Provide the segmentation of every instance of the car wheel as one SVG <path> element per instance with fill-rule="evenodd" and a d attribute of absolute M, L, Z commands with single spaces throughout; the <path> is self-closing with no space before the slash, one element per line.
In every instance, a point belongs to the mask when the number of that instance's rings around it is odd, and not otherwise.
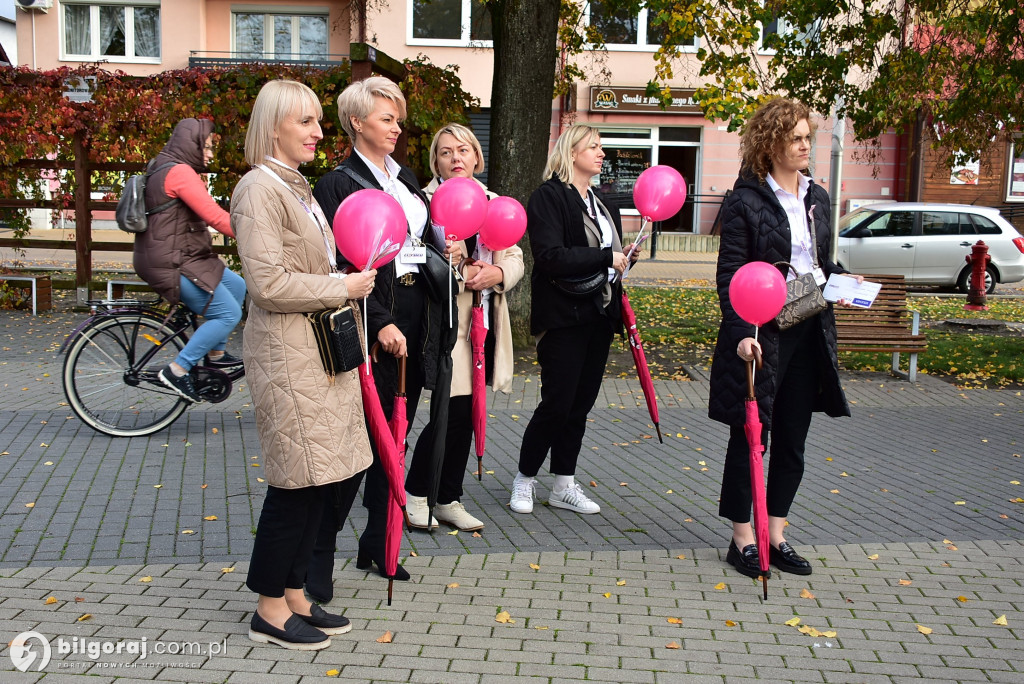
<path fill-rule="evenodd" d="M 994 292 L 997 282 L 996 272 L 992 266 L 987 266 L 985 277 L 985 287 L 986 294 L 991 294 Z M 969 266 L 962 271 L 958 280 L 958 288 L 961 293 L 969 293 L 970 285 L 971 267 Z"/>

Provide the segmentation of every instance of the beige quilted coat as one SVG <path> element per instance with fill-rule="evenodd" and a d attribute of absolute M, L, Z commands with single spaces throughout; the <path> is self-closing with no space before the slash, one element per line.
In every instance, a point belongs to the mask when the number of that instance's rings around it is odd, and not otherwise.
<path fill-rule="evenodd" d="M 524 273 L 523 251 L 516 244 L 508 249 L 493 253 L 493 263 L 501 268 L 504 274 L 502 282 L 494 286 L 491 297 L 492 315 L 490 323 L 495 335 L 494 361 L 492 380 L 492 391 L 510 394 L 514 370 L 514 354 L 510 318 L 505 292 L 515 286 L 521 279 Z M 451 396 L 463 396 L 472 394 L 472 346 L 469 338 L 473 303 L 473 291 L 465 288 L 464 281 L 460 279 L 460 290 L 457 298 L 459 331 L 457 340 L 452 352 L 453 372 L 451 387 Z M 438 179 L 434 178 L 423 190 L 429 198 L 439 187 Z M 491 199 L 498 196 L 474 178 Z M 467 251 L 466 242 L 459 241 L 463 254 Z"/>
<path fill-rule="evenodd" d="M 242 271 L 252 301 L 243 335 L 243 357 L 252 398 L 267 482 L 276 487 L 292 489 L 335 482 L 348 479 L 371 465 L 371 451 L 365 426 L 357 370 L 337 375 L 333 384 L 323 369 L 309 323 L 302 313 L 346 305 L 349 293 L 343 280 L 329 277 L 330 267 L 323 235 L 292 192 L 261 169 L 253 169 L 240 180 L 231 199 L 231 225 L 237 237 Z M 267 161 L 268 165 L 310 206 L 315 203 L 308 183 L 297 170 Z M 330 230 L 325 233 L 332 253 L 336 247 Z"/>

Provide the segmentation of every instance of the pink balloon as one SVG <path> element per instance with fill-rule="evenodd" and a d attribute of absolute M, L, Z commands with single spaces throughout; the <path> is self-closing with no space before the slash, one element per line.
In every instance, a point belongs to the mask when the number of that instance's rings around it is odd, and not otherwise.
<path fill-rule="evenodd" d="M 633 194 L 635 206 L 642 216 L 653 221 L 664 221 L 676 214 L 682 207 L 686 197 L 686 182 L 679 172 L 670 166 L 658 165 L 647 168 L 641 173 L 634 184 Z"/>
<path fill-rule="evenodd" d="M 782 308 L 786 300 L 786 287 L 785 278 L 777 268 L 766 262 L 756 261 L 745 264 L 736 271 L 729 285 L 729 298 L 733 308 L 742 319 L 756 326 L 760 326 L 774 319 Z"/>
<path fill-rule="evenodd" d="M 483 188 L 473 179 L 461 177 L 455 177 L 443 182 L 434 193 L 430 205 L 432 222 L 442 228 L 445 237 L 454 240 L 463 240 L 477 233 L 485 219 L 488 202 Z"/>
<path fill-rule="evenodd" d="M 366 269 L 375 249 L 380 250 L 388 240 L 400 247 L 404 241 L 407 231 L 406 217 L 400 203 L 382 190 L 364 189 L 355 192 L 344 199 L 334 215 L 332 226 L 337 247 L 345 258 L 360 270 Z M 377 259 L 371 267 L 377 268 L 397 257 L 397 249 Z"/>
<path fill-rule="evenodd" d="M 490 249 L 496 251 L 507 249 L 517 243 L 522 237 L 526 230 L 527 220 L 525 211 L 521 204 L 513 198 L 503 196 L 492 199 L 488 203 L 486 216 L 483 224 L 480 228 L 480 240 Z"/>

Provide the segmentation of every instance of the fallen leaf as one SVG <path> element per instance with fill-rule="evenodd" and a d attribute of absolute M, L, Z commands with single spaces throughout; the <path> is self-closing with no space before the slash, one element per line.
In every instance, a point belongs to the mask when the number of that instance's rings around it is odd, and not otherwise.
<path fill-rule="evenodd" d="M 48 447 L 49 445 L 47 443 L 43 442 L 41 444 L 40 442 L 40 447 Z"/>
<path fill-rule="evenodd" d="M 673 624 L 682 624 L 683 621 L 679 618 L 675 617 L 670 617 L 666 618 L 668 623 Z"/>
<path fill-rule="evenodd" d="M 849 477 L 848 473 L 845 472 L 845 471 L 840 473 L 840 477 Z"/>
<path fill-rule="evenodd" d="M 611 597 L 611 593 L 610 592 L 606 592 L 602 595 L 606 598 L 610 598 Z"/>
<path fill-rule="evenodd" d="M 473 532 L 472 537 L 477 538 L 483 537 L 482 536 L 480 532 L 479 532 Z"/>
<path fill-rule="evenodd" d="M 925 635 L 930 635 L 933 631 L 933 629 L 921 625 L 917 623 L 915 626 L 919 632 Z"/>
<path fill-rule="evenodd" d="M 948 551 L 949 550 L 954 551 L 958 550 L 958 547 L 954 545 L 950 545 L 946 547 Z"/>
<path fill-rule="evenodd" d="M 163 485 L 161 484 L 156 484 L 158 485 L 153 485 L 153 487 L 159 489 L 163 487 Z"/>
<path fill-rule="evenodd" d="M 969 599 L 968 597 L 961 595 L 957 597 L 956 596 L 956 600 L 963 603 L 967 602 Z"/>
<path fill-rule="evenodd" d="M 680 646 L 677 642 L 673 641 L 667 644 L 666 644 L 665 648 L 675 650 L 680 648 Z"/>
<path fill-rule="evenodd" d="M 722 590 L 726 589 L 727 585 L 723 582 L 719 582 L 721 583 L 716 584 L 714 588 L 714 589 L 718 590 Z"/>
<path fill-rule="evenodd" d="M 702 461 L 704 460 L 698 462 L 698 465 L 702 466 L 706 466 L 706 461 Z"/>
<path fill-rule="evenodd" d="M 484 471 L 485 474 L 489 474 L 490 475 L 494 474 L 494 471 L 492 470 L 488 470 Z"/>
<path fill-rule="evenodd" d="M 195 534 L 194 530 L 188 529 L 184 529 L 181 533 L 185 535 L 190 535 Z"/>
<path fill-rule="evenodd" d="M 830 630 L 826 631 L 823 631 L 819 634 L 827 638 L 833 638 L 837 635 L 836 631 Z"/>
<path fill-rule="evenodd" d="M 255 462 L 254 462 L 250 464 L 252 468 L 253 467 L 260 467 L 260 464 Z"/>
<path fill-rule="evenodd" d="M 942 542 L 943 544 L 947 544 L 948 545 L 953 543 L 952 541 L 947 539 L 943 539 Z"/>
<path fill-rule="evenodd" d="M 340 671 L 336 669 L 332 669 L 327 671 L 326 671 L 325 675 L 331 677 L 335 677 L 339 676 L 340 672 Z"/>
<path fill-rule="evenodd" d="M 210 516 L 205 516 L 203 519 L 206 521 L 213 521 L 218 519 L 219 518 L 215 515 L 208 515 Z"/>
<path fill-rule="evenodd" d="M 867 559 L 872 560 L 878 560 L 879 556 L 879 554 L 873 554 L 868 556 L 867 555 Z"/>
<path fill-rule="evenodd" d="M 234 572 L 235 568 L 233 567 L 223 567 L 225 568 L 221 568 L 221 572 L 225 574 Z"/>
<path fill-rule="evenodd" d="M 50 596 L 44 601 L 45 605 L 51 605 L 57 603 L 57 600 L 55 596 Z"/>
<path fill-rule="evenodd" d="M 43 463 L 45 464 L 43 465 L 49 466 L 53 465 L 53 462 L 51 461 L 47 461 Z"/>
<path fill-rule="evenodd" d="M 202 486 L 201 484 L 201 489 L 206 489 L 208 486 L 208 484 L 203 484 Z"/>
<path fill-rule="evenodd" d="M 92 614 L 86 613 L 77 618 L 76 622 L 81 622 L 89 620 L 92 618 Z"/>
<path fill-rule="evenodd" d="M 965 505 L 966 503 L 965 501 L 961 500 L 960 501 L 956 501 L 955 500 L 954 505 Z"/>
<path fill-rule="evenodd" d="M 1017 480 L 1012 480 L 1011 479 L 1010 484 L 1015 485 L 1020 485 L 1020 482 Z"/>
<path fill-rule="evenodd" d="M 789 626 L 797 626 L 800 622 L 800 618 L 798 617 L 794 617 L 784 622 L 786 623 L 783 623 Z"/>
<path fill-rule="evenodd" d="M 626 482 L 621 482 L 620 481 L 619 486 L 624 487 L 628 487 L 628 483 Z"/>
<path fill-rule="evenodd" d="M 589 484 L 590 484 L 591 487 L 595 487 L 596 488 L 598 486 L 596 482 L 597 481 L 591 480 Z"/>
<path fill-rule="evenodd" d="M 622 586 L 626 585 L 626 581 L 624 580 L 620 580 L 616 582 L 617 586 Z"/>
<path fill-rule="evenodd" d="M 1005 614 L 994 620 L 992 624 L 1002 626 L 1007 626 L 1008 624 L 1007 619 Z"/>
<path fill-rule="evenodd" d="M 266 481 L 262 478 L 257 477 L 257 481 L 261 483 L 265 482 Z"/>
<path fill-rule="evenodd" d="M 726 620 L 725 622 L 726 626 L 731 627 L 737 626 L 738 623 L 735 622 L 731 620 Z"/>
<path fill-rule="evenodd" d="M 447 588 L 452 588 L 452 589 L 460 587 L 459 586 L 459 584 L 454 582 L 447 585 L 446 584 Z"/>
<path fill-rule="evenodd" d="M 799 628 L 798 631 L 804 634 L 814 637 L 820 636 L 820 632 L 815 628 L 808 625 L 806 625 Z"/>
<path fill-rule="evenodd" d="M 26 503 L 25 506 L 27 508 L 34 508 L 35 504 L 34 502 L 28 502 L 30 503 Z"/>
<path fill-rule="evenodd" d="M 410 556 L 413 557 L 418 557 L 418 556 L 417 552 L 413 551 L 410 551 Z"/>
<path fill-rule="evenodd" d="M 901 579 L 897 582 L 902 586 L 908 586 L 912 584 L 912 581 L 905 579 Z"/>
<path fill-rule="evenodd" d="M 679 554 L 681 555 L 677 555 L 676 558 L 681 560 L 686 558 L 687 557 L 683 554 Z"/>
<path fill-rule="evenodd" d="M 391 631 L 387 630 L 383 635 L 376 639 L 376 642 L 381 643 L 392 643 L 393 639 L 393 635 Z"/>
<path fill-rule="evenodd" d="M 74 601 L 77 603 L 80 603 L 85 601 L 86 600 L 82 597 L 75 597 Z"/>
<path fill-rule="evenodd" d="M 829 493 L 837 494 L 841 493 L 839 489 L 833 489 L 829 491 L 831 492 Z"/>
<path fill-rule="evenodd" d="M 887 489 L 883 488 L 879 490 L 882 492 L 888 493 L 890 491 Z"/>
<path fill-rule="evenodd" d="M 511 618 L 509 613 L 506 611 L 500 611 L 496 616 L 495 621 L 499 623 L 506 624 L 514 624 L 515 621 Z"/>
<path fill-rule="evenodd" d="M 815 595 L 805 588 L 800 591 L 800 597 L 806 599 L 815 599 Z"/>
<path fill-rule="evenodd" d="M 688 522 L 693 522 L 693 519 L 691 518 L 686 518 L 685 517 L 684 522 L 690 523 Z"/>
<path fill-rule="evenodd" d="M 143 583 L 148 583 L 152 582 L 153 577 L 149 576 L 145 576 L 139 579 L 139 581 Z"/>
<path fill-rule="evenodd" d="M 826 457 L 826 459 L 825 460 L 830 462 L 834 460 L 833 459 L 832 457 Z"/>
<path fill-rule="evenodd" d="M 214 434 L 218 434 L 219 431 L 218 428 L 214 427 L 213 429 L 212 427 L 212 433 Z"/>
<path fill-rule="evenodd" d="M 458 529 L 455 529 L 447 533 L 449 536 L 453 536 L 457 535 L 459 531 Z"/>
<path fill-rule="evenodd" d="M 541 567 L 537 564 L 532 563 L 528 565 L 530 566 L 529 567 L 534 570 L 539 570 L 540 568 Z"/>
<path fill-rule="evenodd" d="M 1001 519 L 1008 519 L 1008 516 L 1004 514 L 1000 514 L 999 517 Z"/>
<path fill-rule="evenodd" d="M 708 471 L 708 469 L 707 467 L 703 467 L 699 470 L 702 472 L 704 472 Z"/>

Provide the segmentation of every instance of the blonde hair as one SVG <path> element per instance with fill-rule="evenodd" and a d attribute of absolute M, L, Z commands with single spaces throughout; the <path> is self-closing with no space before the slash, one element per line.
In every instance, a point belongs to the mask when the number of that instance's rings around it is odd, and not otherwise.
<path fill-rule="evenodd" d="M 351 83 L 338 97 L 337 104 L 340 125 L 352 141 L 355 142 L 355 132 L 350 118 L 354 117 L 359 120 L 365 120 L 373 111 L 375 107 L 375 98 L 384 98 L 393 102 L 399 110 L 399 121 L 404 120 L 406 116 L 406 100 L 397 84 L 385 77 L 379 76 L 375 76 Z"/>
<path fill-rule="evenodd" d="M 572 152 L 578 144 L 585 141 L 588 145 L 595 138 L 599 138 L 600 134 L 597 128 L 586 124 L 577 123 L 572 125 L 559 136 L 551 153 L 548 158 L 544 173 L 544 179 L 548 178 L 553 174 L 557 175 L 564 183 L 572 183 L 574 173 Z"/>
<path fill-rule="evenodd" d="M 429 153 L 429 163 L 430 169 L 435 176 L 440 178 L 441 174 L 437 164 L 437 154 L 438 142 L 441 135 L 448 134 L 454 137 L 457 141 L 471 146 L 477 156 L 477 163 L 473 170 L 473 174 L 480 174 L 484 169 L 484 163 L 482 147 L 474 133 L 466 126 L 456 123 L 451 123 L 437 131 L 432 141 Z"/>
<path fill-rule="evenodd" d="M 260 90 L 254 103 L 245 138 L 245 160 L 252 167 L 264 162 L 265 157 L 274 155 L 274 134 L 284 119 L 296 112 L 304 114 L 311 110 L 319 121 L 323 114 L 321 105 L 316 95 L 308 86 L 293 80 L 280 79 L 267 82 Z"/>
<path fill-rule="evenodd" d="M 802 120 L 807 120 L 812 137 L 818 128 L 812 117 L 810 108 L 799 100 L 777 97 L 766 102 L 758 108 L 745 125 L 741 134 L 740 152 L 741 156 L 741 172 L 745 171 L 755 175 L 762 182 L 772 169 L 774 157 L 784 154 L 790 141 L 790 134 Z"/>

